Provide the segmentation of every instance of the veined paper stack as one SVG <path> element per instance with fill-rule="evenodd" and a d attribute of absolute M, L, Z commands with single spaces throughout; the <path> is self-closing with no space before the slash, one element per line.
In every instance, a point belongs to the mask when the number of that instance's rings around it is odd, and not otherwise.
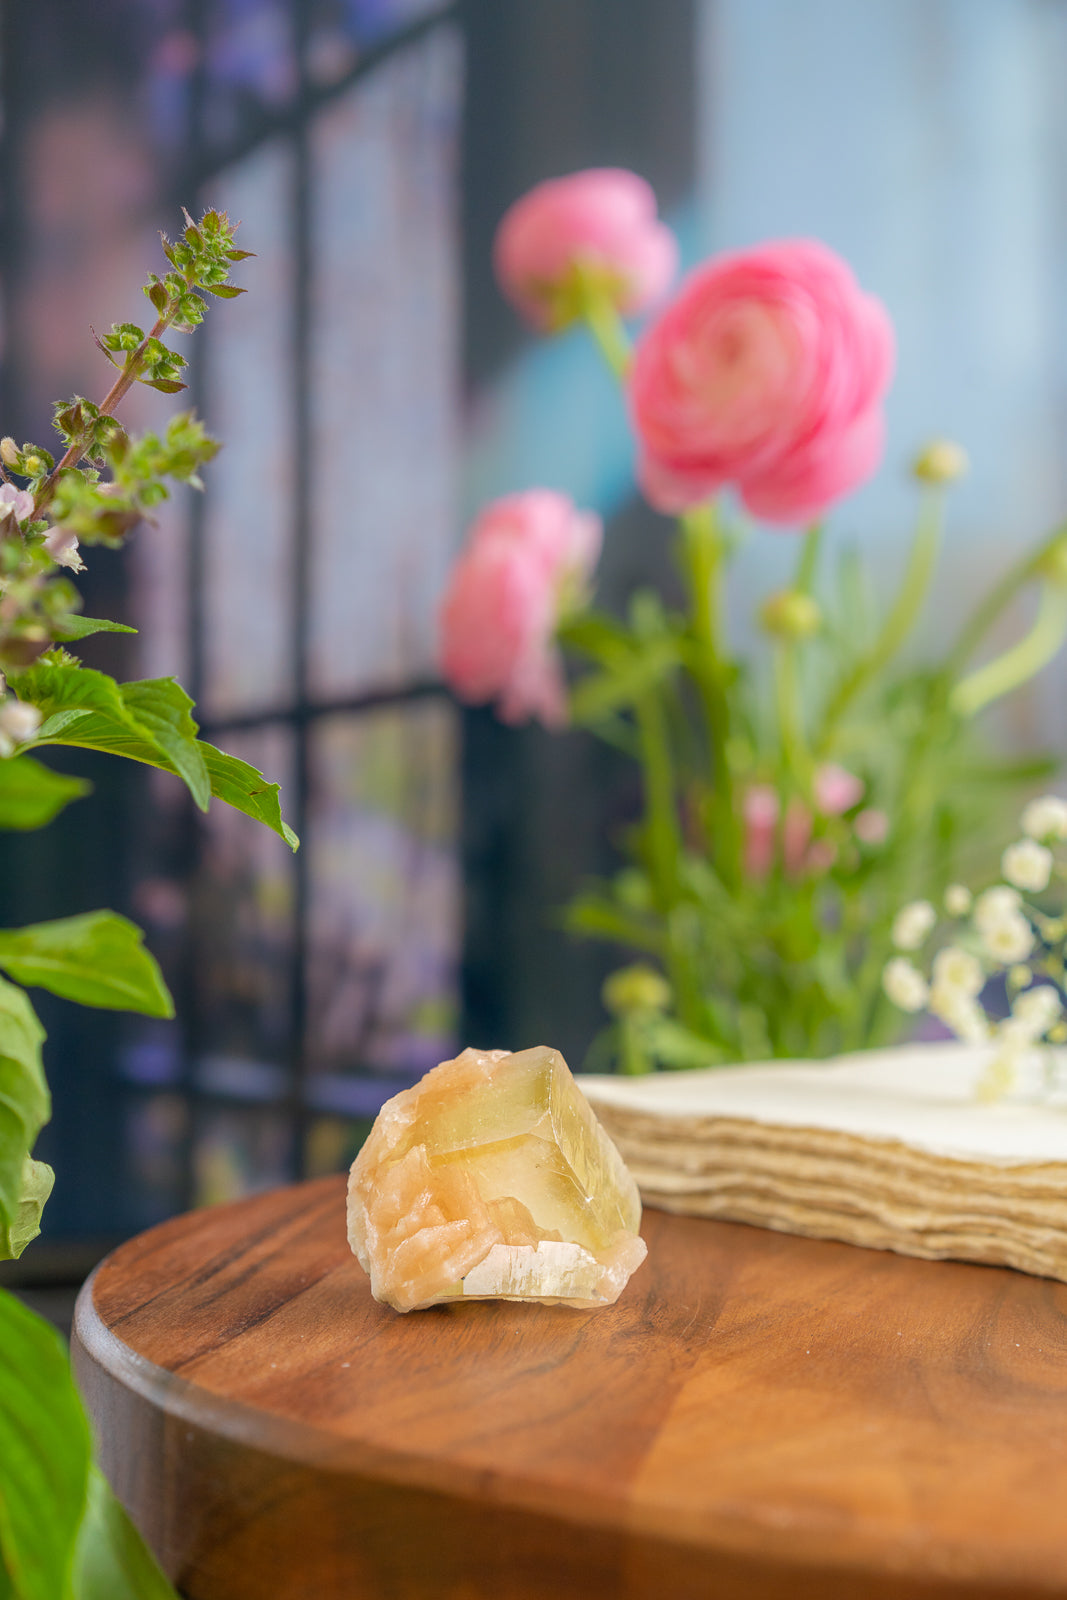
<path fill-rule="evenodd" d="M 1020 1085 L 1010 1096 L 992 1104 L 977 1101 L 974 1089 L 989 1059 L 989 1049 L 948 1043 L 865 1052 L 824 1062 L 778 1062 L 632 1078 L 584 1076 L 578 1080 L 640 1186 L 643 1200 L 656 1207 L 931 1258 L 951 1258 L 1003 1265 L 1067 1281 L 1067 1091 L 1043 1092 L 1041 1060 L 1027 1060 Z M 1062 1077 L 1067 1051 L 1057 1051 Z"/>

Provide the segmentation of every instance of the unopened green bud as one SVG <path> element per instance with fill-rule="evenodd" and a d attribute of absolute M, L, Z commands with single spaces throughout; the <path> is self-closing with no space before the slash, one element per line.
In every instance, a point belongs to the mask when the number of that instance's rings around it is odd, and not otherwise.
<path fill-rule="evenodd" d="M 767 632 L 785 639 L 805 639 L 818 631 L 822 621 L 821 609 L 811 596 L 798 590 L 784 590 L 773 593 L 765 600 L 759 609 L 759 620 Z"/>
<path fill-rule="evenodd" d="M 18 447 L 11 436 L 4 436 L 0 441 L 0 458 L 6 466 L 13 467 L 17 464 L 20 454 Z"/>
<path fill-rule="evenodd" d="M 24 457 L 23 467 L 26 475 L 32 477 L 40 476 L 46 469 L 44 460 L 39 456 L 35 454 L 31 454 Z"/>
<path fill-rule="evenodd" d="M 963 447 L 950 440 L 933 440 L 923 449 L 914 462 L 912 470 L 915 477 L 921 482 L 937 485 L 949 484 L 964 476 L 969 470 L 969 457 Z"/>
<path fill-rule="evenodd" d="M 621 969 L 610 975 L 603 985 L 602 996 L 606 1008 L 617 1017 L 663 1012 L 670 1007 L 672 996 L 670 985 L 661 973 L 643 963 L 638 963 Z"/>

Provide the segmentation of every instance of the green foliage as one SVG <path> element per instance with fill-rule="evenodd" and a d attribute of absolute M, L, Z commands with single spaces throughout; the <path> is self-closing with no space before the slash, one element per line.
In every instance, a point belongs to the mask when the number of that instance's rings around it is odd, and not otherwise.
<path fill-rule="evenodd" d="M 18 1258 L 29 1243 L 39 1235 L 42 1213 L 54 1183 L 54 1171 L 46 1164 L 27 1155 L 24 1159 L 20 1193 L 13 1217 L 9 1223 L 0 1216 L 0 1260 Z"/>
<path fill-rule="evenodd" d="M 75 642 L 101 632 L 135 634 L 138 630 L 130 626 L 105 619 L 90 618 L 77 614 L 70 614 L 58 621 L 51 630 L 51 638 L 55 641 L 61 643 Z"/>
<path fill-rule="evenodd" d="M 53 1329 L 9 1294 L 0 1292 L 0 1349 L 4 1352 L 0 1381 L 0 1592 L 20 1600 L 176 1600 L 176 1596 L 91 1461 L 91 1438 L 87 1421 L 75 1389 L 63 1343 Z"/>
<path fill-rule="evenodd" d="M 34 830 L 47 825 L 65 806 L 91 792 L 91 785 L 84 780 L 57 773 L 26 755 L 0 761 L 0 830 Z"/>
<path fill-rule="evenodd" d="M 90 1466 L 86 1508 L 76 1544 L 73 1600 L 178 1600 L 138 1531 L 96 1467 Z"/>
<path fill-rule="evenodd" d="M 0 977 L 0 1219 L 9 1230 L 15 1228 L 24 1196 L 24 1167 L 41 1128 L 50 1116 L 51 1104 L 40 1053 L 45 1034 L 24 991 Z"/>
<path fill-rule="evenodd" d="M 89 1428 L 71 1381 L 67 1359 L 59 1336 L 10 1295 L 0 1292 L 0 1344 L 4 1361 L 0 1392 L 0 1550 L 17 1600 L 65 1600 L 71 1596 L 76 1539 L 85 1509 L 90 1452 Z"/>
<path fill-rule="evenodd" d="M 278 786 L 266 783 L 258 770 L 196 738 L 197 726 L 191 715 L 192 702 L 174 679 L 142 680 L 120 685 L 62 651 L 52 651 L 13 680 L 19 696 L 41 710 L 43 720 L 35 743 L 103 750 L 175 773 L 184 779 L 199 807 L 206 810 L 212 794 L 272 828 L 295 850 L 298 840 L 279 815 Z"/>
<path fill-rule="evenodd" d="M 208 772 L 212 795 L 273 830 L 295 851 L 299 845 L 298 837 L 282 818 L 280 807 L 280 785 L 266 781 L 262 773 L 246 762 L 216 749 L 205 741 L 199 741 Z"/>
<path fill-rule="evenodd" d="M 144 947 L 142 931 L 121 915 L 108 911 L 97 911 L 11 930 L 0 930 L 0 967 L 19 983 L 31 987 L 41 987 L 61 997 L 91 1007 L 132 1011 L 149 1016 L 172 1017 L 174 1007 L 155 960 Z"/>

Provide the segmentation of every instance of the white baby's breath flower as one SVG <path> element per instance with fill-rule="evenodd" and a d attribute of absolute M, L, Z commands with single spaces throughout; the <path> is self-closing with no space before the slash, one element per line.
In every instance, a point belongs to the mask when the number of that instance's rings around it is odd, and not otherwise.
<path fill-rule="evenodd" d="M 1024 1028 L 1029 1030 L 1033 1039 L 1041 1038 L 1059 1018 L 1063 1008 L 1061 998 L 1057 990 L 1050 985 L 1044 984 L 1028 990 L 1017 998 L 1012 1008 L 1012 1018 Z"/>
<path fill-rule="evenodd" d="M 1049 839 L 1067 839 L 1067 800 L 1055 795 L 1045 795 L 1032 800 L 1023 810 L 1020 821 L 1022 831 L 1032 838 L 1042 841 Z"/>
<path fill-rule="evenodd" d="M 953 917 L 960 917 L 968 915 L 972 908 L 973 898 L 969 889 L 960 883 L 947 886 L 944 897 L 944 904 L 946 912 Z"/>
<path fill-rule="evenodd" d="M 955 990 L 962 994 L 974 997 L 980 993 L 984 983 L 985 977 L 981 964 L 973 954 L 957 946 L 950 945 L 938 953 L 933 962 L 933 983 L 940 991 Z"/>
<path fill-rule="evenodd" d="M 1007 847 L 1003 853 L 1001 860 L 1002 873 L 1009 883 L 1022 890 L 1033 892 L 1043 891 L 1047 887 L 1051 874 L 1053 858 L 1050 849 L 1031 838 L 1026 838 Z"/>
<path fill-rule="evenodd" d="M 969 1043 L 982 1043 L 989 1038 L 989 1024 L 984 1012 L 975 997 L 958 989 L 935 984 L 930 991 L 928 1006 L 930 1011 L 948 1026 L 963 1041 Z"/>
<path fill-rule="evenodd" d="M 37 707 L 10 697 L 0 707 L 0 732 L 10 741 L 17 744 L 30 740 L 36 735 L 41 723 L 41 714 Z"/>
<path fill-rule="evenodd" d="M 929 901 L 919 900 L 907 904 L 898 911 L 892 926 L 891 935 L 893 944 L 899 949 L 909 951 L 918 949 L 936 924 L 936 913 Z"/>
<path fill-rule="evenodd" d="M 981 934 L 983 947 L 987 955 L 1000 965 L 1009 966 L 1025 961 L 1029 956 L 1034 946 L 1034 934 L 1030 924 L 1022 914 L 1015 913 L 985 927 Z"/>
<path fill-rule="evenodd" d="M 996 886 L 979 894 L 974 905 L 974 922 L 979 932 L 983 933 L 1018 914 L 1021 903 L 1021 897 L 1017 889 L 1004 886 Z"/>
<path fill-rule="evenodd" d="M 928 996 L 928 987 L 925 979 L 915 966 L 906 958 L 902 956 L 890 959 L 883 972 L 883 989 L 893 1004 L 907 1012 L 918 1012 L 925 1006 Z"/>

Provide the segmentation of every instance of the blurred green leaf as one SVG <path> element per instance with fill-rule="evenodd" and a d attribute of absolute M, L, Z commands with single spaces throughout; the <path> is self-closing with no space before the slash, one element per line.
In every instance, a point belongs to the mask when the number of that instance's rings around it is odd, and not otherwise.
<path fill-rule="evenodd" d="M 52 636 L 61 643 L 74 642 L 100 632 L 136 634 L 136 628 L 109 620 L 86 617 L 76 613 L 72 613 L 60 622 L 53 623 Z"/>
<path fill-rule="evenodd" d="M 90 1461 L 90 1431 L 71 1379 L 67 1356 L 58 1334 L 11 1295 L 0 1290 L 0 1348 L 4 1358 L 0 1373 L 0 1550 L 16 1600 L 70 1600 L 76 1540 L 86 1503 Z"/>
<path fill-rule="evenodd" d="M 52 1191 L 55 1174 L 51 1167 L 27 1155 L 24 1160 L 21 1192 L 14 1216 L 10 1224 L 0 1217 L 0 1259 L 17 1259 L 32 1240 L 38 1236 L 44 1207 Z"/>
<path fill-rule="evenodd" d="M 73 1600 L 177 1600 L 175 1592 L 161 1571 L 137 1529 L 97 1468 L 91 1467 L 89 1477 L 86 1511 L 78 1536 L 75 1558 Z"/>
<path fill-rule="evenodd" d="M 91 792 L 91 785 L 84 780 L 57 773 L 27 755 L 0 761 L 0 830 L 32 830 L 45 826 L 69 803 Z"/>
<path fill-rule="evenodd" d="M 153 955 L 144 948 L 142 931 L 126 918 L 109 911 L 97 911 L 11 930 L 0 930 L 0 966 L 22 985 L 42 987 L 61 997 L 88 1006 L 132 1011 L 151 1016 L 170 1017 L 174 1014 L 173 1004 Z"/>
<path fill-rule="evenodd" d="M 15 1227 L 23 1196 L 24 1166 L 41 1128 L 50 1116 L 51 1104 L 40 1053 L 45 1034 L 26 994 L 19 988 L 0 977 L 0 1218 L 9 1230 Z"/>

